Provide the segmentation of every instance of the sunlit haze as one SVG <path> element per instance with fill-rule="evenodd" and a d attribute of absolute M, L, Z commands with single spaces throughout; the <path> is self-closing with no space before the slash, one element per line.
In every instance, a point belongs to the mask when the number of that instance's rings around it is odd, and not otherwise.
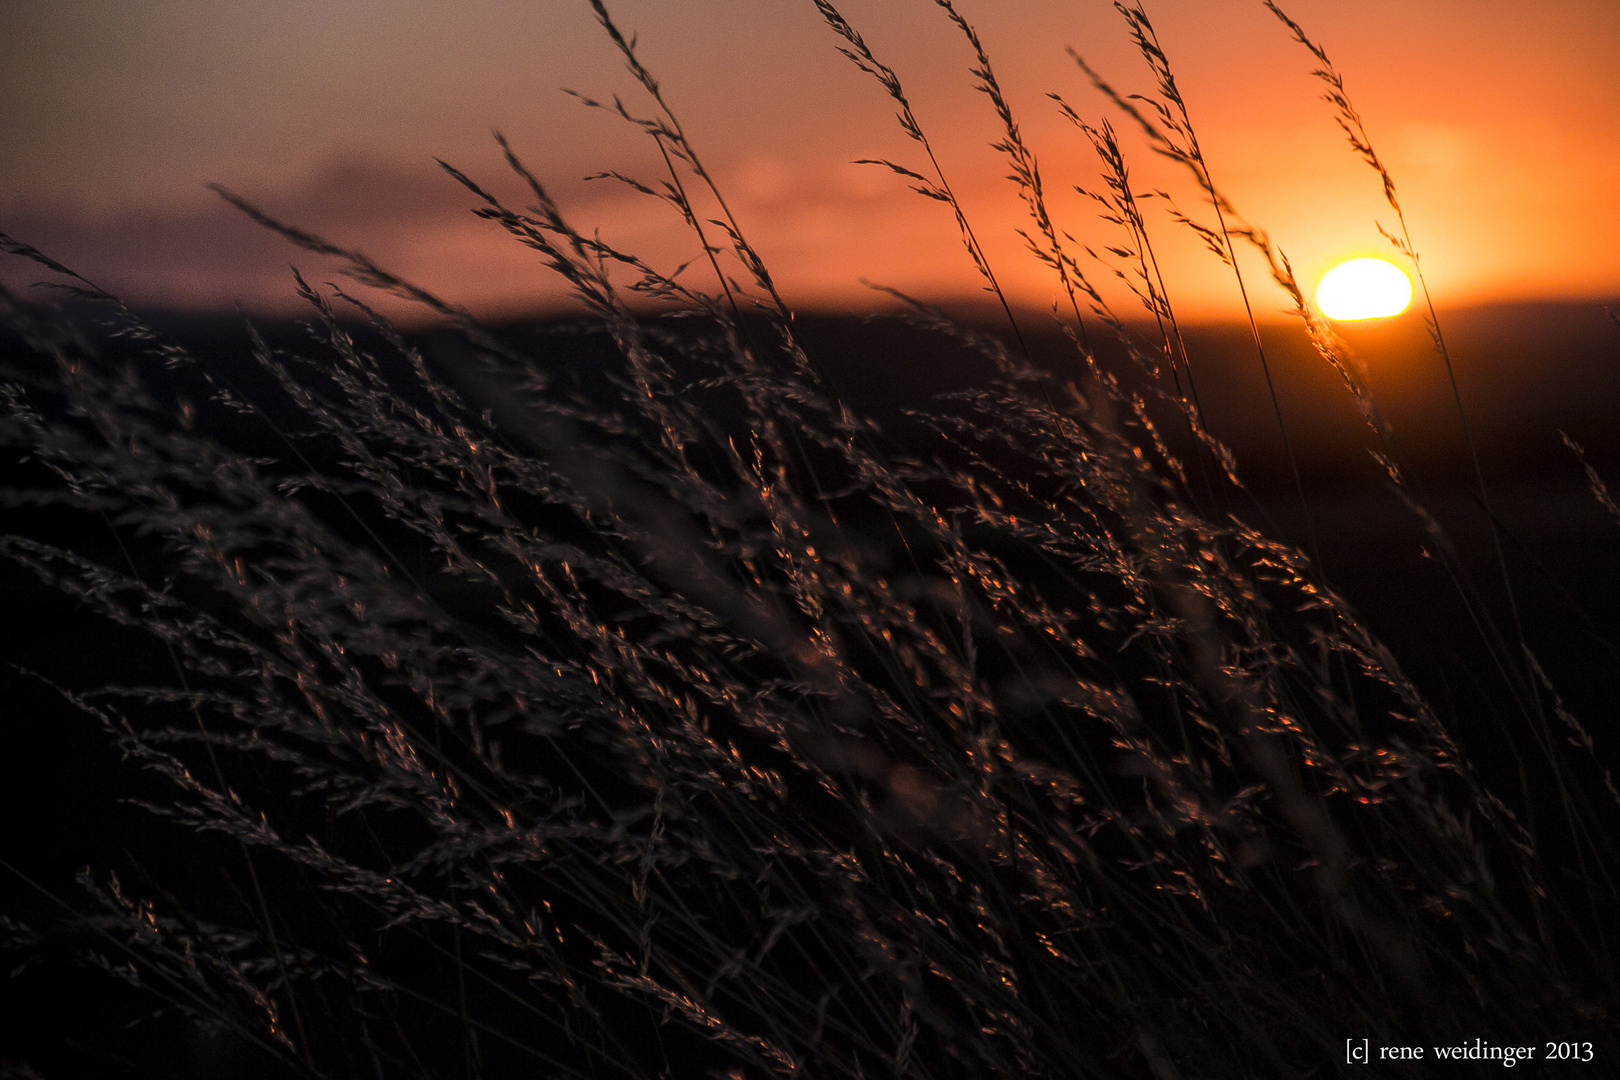
<path fill-rule="evenodd" d="M 294 310 L 288 262 L 319 275 L 329 268 L 244 220 L 203 187 L 217 181 L 278 216 L 323 233 L 482 313 L 553 310 L 566 299 L 534 254 L 469 212 L 475 201 L 433 164 L 439 156 L 523 206 L 488 131 L 501 128 L 577 225 L 668 270 L 698 253 L 677 213 L 616 181 L 585 178 L 609 169 L 657 184 L 665 167 L 653 144 L 620 118 L 584 107 L 563 88 L 652 112 L 583 0 L 481 0 L 449 6 L 420 0 L 293 0 L 278 4 L 189 0 L 62 0 L 0 5 L 0 229 L 46 250 L 137 304 L 196 309 Z M 1620 295 L 1620 6 L 1608 0 L 1531 3 L 1524 0 L 1292 0 L 1284 6 L 1331 55 L 1397 188 L 1429 284 L 1441 306 L 1507 299 L 1588 299 Z M 948 208 L 910 192 L 902 176 L 854 160 L 880 157 L 925 170 L 921 149 L 902 134 L 878 85 L 845 61 L 810 0 L 617 0 L 609 5 L 644 57 L 789 302 L 804 309 L 881 303 L 863 279 L 941 301 L 983 297 Z M 1311 71 L 1315 63 L 1261 4 L 1188 0 L 1149 6 L 1215 180 L 1247 219 L 1266 229 L 1304 284 L 1349 257 L 1392 253 L 1378 226 L 1395 227 L 1377 175 L 1349 149 Z M 1140 314 L 1106 252 L 1126 239 L 1074 185 L 1101 190 L 1094 151 L 1046 95 L 1059 92 L 1089 124 L 1109 119 L 1120 134 L 1139 194 L 1165 189 L 1181 212 L 1213 228 L 1218 222 L 1187 176 L 1150 152 L 1140 132 L 1096 91 L 1064 50 L 1071 46 L 1124 93 L 1151 93 L 1153 80 L 1109 3 L 965 0 L 1040 168 L 1058 226 L 1075 237 L 1082 268 L 1126 318 Z M 1018 305 L 1048 308 L 1056 283 L 1023 249 L 1024 208 L 992 143 L 1001 136 L 987 98 L 973 89 L 970 48 L 931 2 L 848 0 L 839 6 L 900 78 L 998 275 Z M 1173 301 L 1189 318 L 1229 317 L 1241 310 L 1235 280 L 1159 199 L 1146 199 L 1149 232 Z M 1240 263 L 1262 319 L 1288 306 L 1256 258 Z M 40 275 L 5 264 L 0 281 L 22 286 Z"/>
<path fill-rule="evenodd" d="M 1372 258 L 1357 258 L 1341 263 L 1324 274 L 1317 286 L 1316 299 L 1321 313 L 1334 320 L 1348 321 L 1391 317 L 1402 313 L 1410 306 L 1414 292 L 1411 280 L 1404 272 L 1387 260 Z"/>

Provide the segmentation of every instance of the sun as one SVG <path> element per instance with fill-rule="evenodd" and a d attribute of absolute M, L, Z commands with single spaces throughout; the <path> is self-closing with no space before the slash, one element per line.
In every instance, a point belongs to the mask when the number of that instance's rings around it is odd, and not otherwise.
<path fill-rule="evenodd" d="M 1321 277 L 1316 290 L 1316 299 L 1319 310 L 1330 319 L 1344 321 L 1391 317 L 1406 310 L 1413 298 L 1413 286 L 1407 274 L 1393 264 L 1380 258 L 1365 257 L 1352 259 L 1338 264 Z"/>

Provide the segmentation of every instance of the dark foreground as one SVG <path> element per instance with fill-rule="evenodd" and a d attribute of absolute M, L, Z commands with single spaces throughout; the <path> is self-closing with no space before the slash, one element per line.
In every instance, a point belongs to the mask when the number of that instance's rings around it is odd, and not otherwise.
<path fill-rule="evenodd" d="M 204 738 L 174 759 L 378 874 L 418 875 L 421 903 L 475 904 L 482 873 L 538 906 L 499 912 L 516 925 L 552 926 L 554 971 L 522 971 L 496 955 L 512 942 L 463 916 L 420 916 L 272 846 L 248 858 L 245 818 L 159 820 L 138 803 L 171 804 L 177 780 L 63 697 L 103 686 L 159 685 L 189 693 L 191 680 L 242 681 L 230 710 L 365 709 L 325 690 L 306 702 L 254 690 L 248 674 L 211 667 L 183 634 L 165 638 L 98 613 L 93 578 L 56 567 L 75 597 L 10 561 L 0 564 L 0 588 L 12 631 L 0 733 L 0 911 L 15 918 L 0 1006 L 0 1076 L 501 1075 L 512 1068 L 555 1067 L 560 1075 L 703 1075 L 772 1065 L 770 1045 L 826 1049 L 826 1070 L 1051 1071 L 1066 1052 L 1076 1075 L 1192 1075 L 1198 1054 L 1208 1075 L 1332 1075 L 1327 1048 L 1368 1037 L 1382 1046 L 1429 1039 L 1590 1040 L 1609 1061 L 1620 1051 L 1613 1039 L 1610 945 L 1619 868 L 1601 831 L 1617 824 L 1604 771 L 1620 763 L 1620 523 L 1593 496 L 1579 459 L 1561 442 L 1562 429 L 1602 477 L 1620 478 L 1620 330 L 1589 308 L 1488 309 L 1450 319 L 1461 384 L 1487 482 L 1490 514 L 1482 506 L 1447 385 L 1411 321 L 1351 335 L 1392 425 L 1412 489 L 1444 536 L 1429 532 L 1365 452 L 1372 443 L 1330 372 L 1313 366 L 1303 342 L 1277 330 L 1270 355 L 1304 506 L 1243 330 L 1196 331 L 1190 343 L 1204 416 L 1248 483 L 1240 491 L 1211 476 L 1171 411 L 1156 414 L 1168 447 L 1189 461 L 1187 490 L 1207 520 L 1235 519 L 1312 557 L 1319 577 L 1265 591 L 1260 639 L 1248 643 L 1258 672 L 1276 619 L 1276 644 L 1309 659 L 1314 622 L 1292 620 L 1322 583 L 1342 597 L 1356 624 L 1384 642 L 1394 662 L 1380 677 L 1361 679 L 1345 650 L 1312 675 L 1329 684 L 1322 723 L 1337 717 L 1363 733 L 1326 741 L 1358 791 L 1334 791 L 1331 769 L 1302 750 L 1282 770 L 1346 832 L 1348 883 L 1324 885 L 1324 855 L 1289 808 L 1290 787 L 1241 749 L 1258 744 L 1198 732 L 1225 723 L 1198 641 L 1098 584 L 1097 612 L 1117 603 L 1143 620 L 1097 633 L 1115 652 L 1064 670 L 1082 682 L 1125 687 L 1169 683 L 1176 720 L 1157 716 L 1145 696 L 1094 748 L 1065 749 L 1066 727 L 1107 710 L 1056 695 L 1036 708 L 1009 690 L 1048 654 L 985 640 L 984 699 L 957 690 L 948 675 L 960 658 L 945 650 L 934 660 L 892 659 L 882 645 L 847 645 L 849 669 L 881 719 L 857 718 L 816 667 L 772 657 L 769 629 L 751 632 L 760 656 L 714 655 L 733 692 L 758 692 L 762 712 L 805 710 L 852 740 L 810 752 L 701 696 L 708 641 L 652 644 L 692 615 L 636 599 L 636 589 L 556 594 L 574 616 L 541 615 L 532 627 L 491 617 L 510 585 L 470 580 L 421 534 L 371 507 L 347 511 L 341 500 L 319 505 L 345 545 L 380 553 L 411 578 L 436 609 L 417 642 L 414 622 L 376 615 L 424 662 L 433 694 L 466 691 L 443 709 L 445 730 L 404 727 L 443 755 L 424 775 L 488 804 L 467 816 L 416 780 L 364 779 L 367 748 L 336 750 L 336 773 L 304 768 L 250 746 Z M 930 438 L 903 410 L 986 383 L 992 365 L 939 335 L 891 324 L 802 317 L 795 326 L 843 403 L 883 424 L 883 455 L 929 454 L 951 464 L 952 443 Z M 922 562 L 914 576 L 942 594 L 889 610 L 877 598 L 827 616 L 854 640 L 878 626 L 929 649 L 975 622 L 953 608 L 950 542 L 850 503 L 826 502 L 836 527 L 799 543 L 894 581 L 910 580 L 902 564 Z M 161 590 L 166 580 L 200 612 L 226 619 L 222 596 L 187 591 L 184 559 L 110 500 L 104 513 L 12 500 L 4 532 L 73 550 Z M 1412 744 L 1382 679 L 1407 679 L 1434 711 L 1479 784 L 1530 831 L 1539 876 L 1516 880 L 1515 832 L 1473 817 L 1483 804 L 1444 770 L 1385 774 L 1356 755 L 1436 759 L 1437 747 Z M 570 517 L 539 501 L 514 513 L 561 544 L 609 557 L 731 624 L 710 629 L 717 650 L 742 649 L 748 617 L 662 564 L 660 548 L 634 545 L 627 556 L 587 527 L 600 507 Z M 184 396 L 197 411 L 183 415 L 244 453 L 282 459 L 302 420 L 286 400 L 254 418 L 211 403 L 195 370 L 148 371 L 164 407 Z M 586 412 L 620 392 L 603 338 L 550 327 L 505 327 L 501 336 L 569 374 L 563 382 Z M 1014 518 L 977 550 L 1015 570 L 1030 589 L 1014 619 L 1020 633 L 1046 626 L 1030 604 L 1084 610 L 1088 582 L 1023 548 Z M 456 674 L 457 635 L 525 661 L 524 633 L 544 639 L 547 665 L 576 663 L 597 697 L 563 680 L 527 704 L 469 681 L 507 678 L 488 657 Z M 254 602 L 285 605 L 285 643 L 273 620 L 259 623 L 254 649 L 320 650 L 300 637 L 340 615 L 320 608 L 334 585 L 280 580 Z M 277 390 L 245 360 L 234 326 L 174 320 L 167 328 L 227 384 L 272 399 Z M 1461 807 L 1460 836 L 1479 828 L 1479 853 L 1499 883 L 1446 899 L 1437 829 L 1416 808 Z M 612 667 L 595 646 L 569 660 L 568 643 L 626 626 L 626 657 L 669 649 L 661 690 L 625 685 L 638 670 Z M 687 737 L 646 717 L 661 709 L 710 710 L 702 725 L 739 763 L 630 746 Z M 661 788 L 672 778 L 785 786 L 735 824 L 762 837 L 729 836 L 724 796 Z M 1199 858 L 1178 853 L 1217 793 L 1244 825 Z M 845 894 L 785 854 L 820 845 L 845 853 L 865 882 Z M 236 1016 L 266 1011 L 249 998 L 262 992 L 284 1030 L 197 1026 L 212 985 Z M 1220 1000 L 1244 992 L 1258 1012 L 1292 997 L 1345 1015 L 1278 1021 L 1275 1027 Z M 471 398 L 491 394 L 432 335 L 420 340 L 438 375 Z M 330 438 L 311 440 L 291 472 L 353 470 L 353 450 Z M 1377 925 L 1405 926 L 1428 951 L 1412 971 L 1381 957 Z M 1336 800 L 1378 803 L 1385 786 L 1442 784 L 1367 824 Z M 1003 788 L 973 793 L 972 771 L 950 774 L 957 752 L 1001 754 Z M 538 1023 L 526 1010 L 562 1001 L 595 1030 L 567 1027 L 515 1041 Z M 790 561 L 781 578 L 761 577 L 784 597 L 804 589 L 831 606 L 826 580 Z M 420 706 L 410 672 L 378 680 L 377 700 L 404 717 Z M 710 415 L 723 442 L 749 431 L 751 413 L 716 395 Z M 14 427 L 6 484 L 45 489 L 38 461 L 22 462 Z M 772 1006 L 752 1017 L 725 981 L 749 971 Z M 1062 477 L 1006 468 L 1004 480 L 1067 499 Z M 185 700 L 122 702 L 134 731 Z M 1077 377 L 1057 340 L 1032 339 L 1036 362 Z M 1154 564 L 1129 502 L 1104 506 Z M 201 966 L 196 982 L 155 974 L 142 949 L 156 949 L 175 973 Z M 566 888 L 524 878 L 530 865 L 573 865 L 559 879 Z M 1179 880 L 1193 915 L 1151 906 Z M 500 838 L 501 813 L 551 840 Z M 965 718 L 973 708 L 991 709 L 1002 745 Z M 626 920 L 651 904 L 671 939 Z M 1281 678 L 1280 715 L 1311 669 Z M 499 731 L 510 758 L 491 763 L 481 739 Z M 273 741 L 286 733 L 243 716 L 242 732 Z M 734 1003 L 710 1028 L 693 1002 Z M 261 543 L 268 578 L 293 557 Z M 337 651 L 309 667 L 334 678 L 345 669 Z M 364 646 L 368 614 L 355 614 L 350 653 Z M 1242 906 L 1298 905 L 1272 922 Z M 1111 928 L 1092 928 L 1073 909 L 1086 902 Z M 668 966 L 637 967 L 636 939 Z M 558 713 L 558 727 L 535 727 L 524 710 Z M 1040 769 L 1083 781 L 1066 796 Z M 558 809 L 583 790 L 603 806 Z M 812 1038 L 769 1029 L 785 1022 L 819 1030 Z M 734 1023 L 759 1045 L 715 1037 Z M 266 331 L 273 345 L 299 340 L 291 327 Z M 208 966 L 241 950 L 241 971 Z M 1063 975 L 1077 961 L 1110 977 Z M 335 794 L 330 785 L 349 768 L 354 788 Z M 680 836 L 662 864 L 661 829 Z M 1129 871 L 1078 869 L 1086 857 Z M 1046 859 L 1075 878 L 1044 879 Z M 1202 800 L 1203 812 L 1177 810 L 1177 799 Z M 769 806 L 793 808 L 773 830 Z M 145 942 L 125 915 L 155 928 Z"/>

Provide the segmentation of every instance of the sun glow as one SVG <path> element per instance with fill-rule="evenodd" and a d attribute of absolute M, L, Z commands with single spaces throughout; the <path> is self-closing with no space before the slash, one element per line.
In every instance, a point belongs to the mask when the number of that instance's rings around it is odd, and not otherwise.
<path fill-rule="evenodd" d="M 1353 259 L 1340 263 L 1322 276 L 1315 291 L 1318 309 L 1330 319 L 1344 321 L 1391 317 L 1406 310 L 1413 298 L 1413 285 L 1405 272 L 1386 260 L 1368 257 Z"/>

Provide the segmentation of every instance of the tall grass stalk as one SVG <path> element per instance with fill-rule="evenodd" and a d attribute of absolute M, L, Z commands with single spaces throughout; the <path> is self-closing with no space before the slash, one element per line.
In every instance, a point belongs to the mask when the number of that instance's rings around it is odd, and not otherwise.
<path fill-rule="evenodd" d="M 1353 150 L 1378 175 L 1387 204 L 1395 212 L 1400 233 L 1398 237 L 1378 227 L 1390 244 L 1410 261 L 1425 303 L 1427 321 L 1436 350 L 1443 362 L 1483 507 L 1491 522 L 1492 543 L 1516 635 L 1523 644 L 1523 628 L 1516 595 L 1500 537 L 1476 443 L 1469 424 L 1451 356 L 1417 250 L 1413 244 L 1394 179 L 1372 145 L 1363 120 L 1346 95 L 1344 80 L 1322 48 L 1272 0 L 1264 0 L 1265 5 L 1288 29 L 1297 41 L 1307 49 L 1321 66 L 1312 73 L 1328 87 L 1323 98 L 1337 110 L 1335 118 Z"/>
<path fill-rule="evenodd" d="M 1213 230 L 1177 213 L 1177 218 L 1203 239 L 1207 247 L 1232 271 L 1277 425 L 1305 523 L 1309 548 L 1317 565 L 1322 561 L 1313 517 L 1256 318 L 1233 241 L 1233 231 L 1227 216 L 1234 212 L 1230 203 L 1217 189 L 1200 146 L 1188 109 L 1154 28 L 1144 8 L 1136 1 L 1128 4 L 1115 0 L 1114 7 L 1126 21 L 1132 40 L 1154 74 L 1158 100 L 1141 98 L 1155 114 L 1152 120 L 1096 72 L 1071 47 L 1070 54 L 1095 87 L 1133 118 L 1150 140 L 1156 152 L 1185 167 L 1193 174 L 1218 222 Z"/>
<path fill-rule="evenodd" d="M 951 209 L 966 252 L 1000 306 L 1024 356 L 1028 357 L 1028 347 L 1010 304 L 979 241 L 936 156 L 932 145 L 917 119 L 899 78 L 892 68 L 878 60 L 861 35 L 829 0 L 812 0 L 824 21 L 846 44 L 839 47 L 840 52 L 865 73 L 877 80 L 899 109 L 896 117 L 905 135 L 920 146 L 928 160 L 932 178 L 888 159 L 864 159 L 855 163 L 882 166 L 914 182 L 913 190 L 924 197 L 944 203 Z"/>

